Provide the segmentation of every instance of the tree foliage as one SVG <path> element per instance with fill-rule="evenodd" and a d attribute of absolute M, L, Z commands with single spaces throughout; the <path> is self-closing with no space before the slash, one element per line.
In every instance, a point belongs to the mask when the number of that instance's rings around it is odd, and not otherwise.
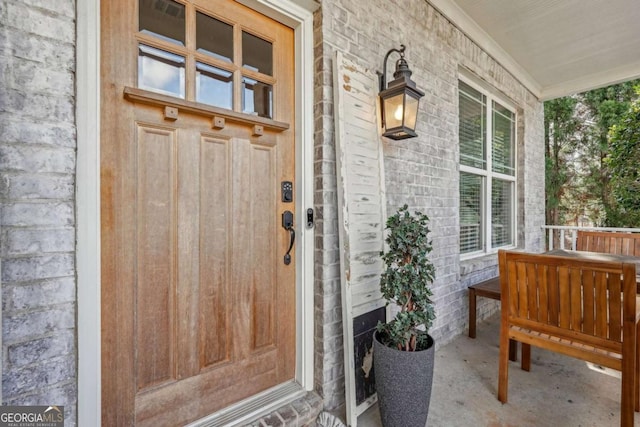
<path fill-rule="evenodd" d="M 638 170 L 640 163 L 640 98 L 634 101 L 618 122 L 611 127 L 609 135 L 610 144 L 608 156 L 606 162 L 611 175 L 610 181 L 612 192 L 612 198 L 616 206 L 616 226 L 623 227 L 640 227 L 640 174 Z M 640 85 L 636 91 L 640 96 Z"/>
<path fill-rule="evenodd" d="M 544 107 L 545 131 L 545 150 L 546 156 L 545 169 L 546 177 L 545 184 L 547 224 L 559 224 L 562 218 L 561 211 L 561 203 L 567 185 L 572 174 L 571 164 L 567 160 L 567 152 L 571 151 L 577 142 L 576 136 L 580 126 L 580 122 L 575 114 L 577 99 L 573 97 L 565 97 L 545 102 Z"/>
<path fill-rule="evenodd" d="M 434 305 L 431 299 L 432 293 L 429 286 L 433 281 L 436 269 L 427 256 L 432 250 L 432 245 L 429 239 L 428 217 L 420 212 L 410 213 L 406 204 L 393 215 L 386 222 L 388 251 L 381 254 L 386 267 L 381 277 L 380 285 L 383 296 L 388 302 L 397 304 L 400 310 L 394 319 L 387 323 L 379 323 L 377 328 L 382 344 L 406 351 L 426 350 L 431 344 L 428 335 L 428 331 L 435 317 Z"/>
<path fill-rule="evenodd" d="M 581 101 L 589 112 L 588 119 L 594 124 L 587 129 L 585 136 L 585 150 L 584 165 L 585 169 L 584 182 L 585 189 L 596 199 L 603 211 L 595 225 L 621 226 L 622 218 L 616 202 L 612 195 L 611 172 L 605 160 L 609 153 L 610 148 L 609 139 L 609 130 L 614 124 L 618 123 L 629 108 L 631 101 L 635 98 L 636 94 L 633 88 L 639 81 L 632 81 L 594 90 L 581 94 Z"/>
<path fill-rule="evenodd" d="M 580 218 L 587 217 L 594 226 L 624 226 L 629 214 L 628 208 L 622 209 L 618 199 L 623 200 L 615 191 L 614 186 L 620 183 L 613 178 L 619 172 L 611 170 L 612 164 L 607 160 L 612 148 L 610 140 L 612 136 L 609 132 L 613 125 L 619 123 L 630 107 L 632 101 L 638 96 L 633 88 L 640 80 L 636 80 L 545 102 L 546 196 L 546 220 L 548 225 L 565 225 L 569 223 L 577 224 Z"/>

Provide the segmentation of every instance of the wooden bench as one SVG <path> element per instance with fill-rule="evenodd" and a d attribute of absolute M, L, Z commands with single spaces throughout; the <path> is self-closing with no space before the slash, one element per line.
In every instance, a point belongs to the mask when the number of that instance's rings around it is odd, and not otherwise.
<path fill-rule="evenodd" d="M 607 253 L 640 257 L 640 233 L 607 232 L 601 231 L 592 231 L 578 230 L 577 234 L 576 249 L 580 251 L 600 252 Z"/>
<path fill-rule="evenodd" d="M 509 339 L 522 342 L 522 369 L 529 371 L 531 364 L 531 345 L 560 353 L 621 371 L 621 427 L 633 427 L 634 411 L 640 410 L 639 393 L 640 371 L 636 355 L 640 356 L 640 346 L 636 340 L 640 316 L 636 299 L 636 264 L 627 262 L 601 261 L 579 256 L 567 257 L 544 254 L 533 254 L 500 250 L 498 255 L 501 287 L 501 319 L 498 400 L 507 403 Z"/>
<path fill-rule="evenodd" d="M 637 264 L 640 263 L 640 233 L 609 232 L 603 231 L 594 231 L 578 230 L 577 234 L 576 249 L 579 251 L 584 251 L 604 253 L 634 257 L 639 259 L 635 261 L 637 266 L 637 274 L 640 274 L 640 269 Z M 640 295 L 640 277 L 637 277 L 637 291 Z"/>
<path fill-rule="evenodd" d="M 476 339 L 477 310 L 476 307 L 477 297 L 484 297 L 500 301 L 500 283 L 499 276 L 486 280 L 468 287 L 469 295 L 469 337 Z M 517 343 L 511 340 L 510 344 L 509 355 L 509 359 L 513 361 L 517 360 Z"/>

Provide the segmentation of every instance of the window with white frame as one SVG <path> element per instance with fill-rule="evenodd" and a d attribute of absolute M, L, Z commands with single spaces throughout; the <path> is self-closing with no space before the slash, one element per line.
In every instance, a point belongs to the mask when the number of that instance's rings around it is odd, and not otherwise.
<path fill-rule="evenodd" d="M 480 254 L 515 245 L 516 178 L 515 161 L 515 113 L 496 97 L 474 85 L 459 80 L 459 138 L 460 160 L 460 251 L 462 255 Z"/>

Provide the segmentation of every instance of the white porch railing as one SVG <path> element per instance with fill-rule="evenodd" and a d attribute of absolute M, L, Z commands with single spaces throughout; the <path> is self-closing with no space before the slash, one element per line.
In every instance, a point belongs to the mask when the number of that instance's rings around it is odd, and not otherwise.
<path fill-rule="evenodd" d="M 541 227 L 546 230 L 547 236 L 547 250 L 553 250 L 556 246 L 556 241 L 558 249 L 567 249 L 576 250 L 577 232 L 579 230 L 599 231 L 608 232 L 640 233 L 640 228 L 624 228 L 602 227 L 591 227 L 546 225 Z"/>

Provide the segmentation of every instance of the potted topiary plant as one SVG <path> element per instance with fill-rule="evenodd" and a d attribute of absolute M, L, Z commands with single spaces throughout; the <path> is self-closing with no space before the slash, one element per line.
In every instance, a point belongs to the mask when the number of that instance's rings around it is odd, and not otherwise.
<path fill-rule="evenodd" d="M 374 365 L 379 406 L 382 422 L 385 427 L 425 426 L 427 420 L 434 366 L 434 339 L 427 333 L 435 318 L 435 310 L 431 299 L 432 293 L 429 286 L 434 280 L 435 268 L 428 258 L 433 246 L 429 238 L 428 217 L 420 212 L 410 213 L 406 204 L 386 222 L 388 251 L 381 254 L 386 267 L 381 277 L 381 291 L 388 304 L 396 304 L 399 310 L 394 318 L 386 323 L 380 322 L 374 335 Z"/>

